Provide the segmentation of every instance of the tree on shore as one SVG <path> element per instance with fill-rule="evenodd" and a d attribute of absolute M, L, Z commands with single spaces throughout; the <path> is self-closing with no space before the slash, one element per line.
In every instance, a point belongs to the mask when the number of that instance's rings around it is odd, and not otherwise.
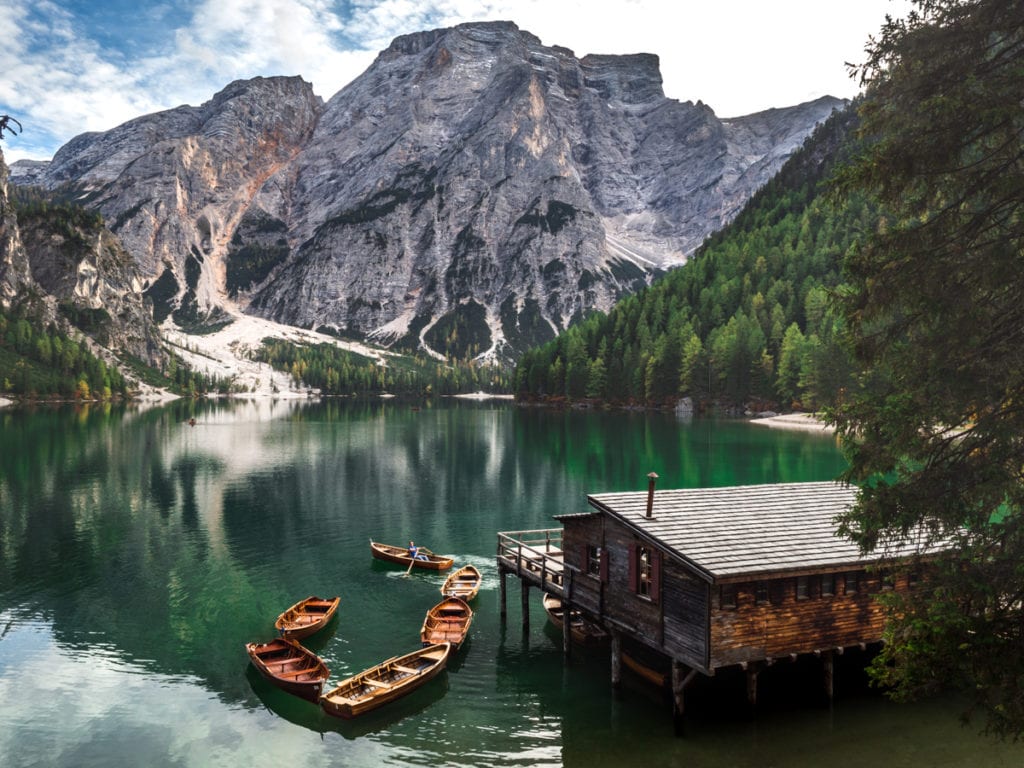
<path fill-rule="evenodd" d="M 1016 0 L 914 0 L 915 9 L 903 20 L 889 20 L 867 48 L 867 61 L 857 70 L 867 94 L 860 111 L 864 149 L 838 177 L 839 192 L 875 195 L 886 215 L 879 229 L 850 254 L 841 306 L 861 374 L 860 385 L 831 411 L 852 464 L 847 478 L 861 486 L 858 503 L 843 521 L 844 530 L 867 551 L 921 526 L 934 538 L 953 540 L 955 549 L 932 566 L 929 578 L 910 599 L 894 599 L 886 643 L 872 670 L 876 679 L 908 698 L 951 682 L 974 694 L 972 712 L 983 714 L 987 729 L 1004 736 L 1024 737 L 1024 274 L 1024 4 Z"/>

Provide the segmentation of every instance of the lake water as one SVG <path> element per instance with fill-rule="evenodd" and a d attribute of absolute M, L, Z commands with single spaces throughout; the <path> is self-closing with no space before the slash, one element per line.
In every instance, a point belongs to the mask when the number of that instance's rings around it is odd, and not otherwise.
<path fill-rule="evenodd" d="M 864 687 L 857 654 L 847 654 L 837 677 L 837 700 L 831 708 L 820 705 L 816 677 L 797 665 L 779 664 L 764 672 L 758 712 L 747 713 L 742 679 L 723 674 L 699 686 L 688 700 L 687 738 L 674 738 L 669 707 L 658 692 L 628 678 L 621 697 L 610 692 L 608 654 L 577 652 L 567 665 L 534 591 L 528 633 L 521 624 L 518 583 L 509 579 L 508 622 L 501 623 L 495 553 L 497 531 L 554 527 L 553 514 L 587 511 L 586 493 L 645 489 L 647 472 L 658 472 L 660 488 L 832 479 L 844 468 L 832 437 L 712 420 L 684 422 L 665 414 L 553 412 L 490 402 L 319 404 L 265 401 L 176 405 L 143 411 L 102 408 L 0 412 L 0 766 L 277 766 L 281 765 L 610 766 L 1020 766 L 1024 748 L 990 743 L 957 723 L 958 703 L 947 699 L 897 706 Z M 369 557 L 369 539 L 393 543 L 417 542 L 480 568 L 485 577 L 470 639 L 438 680 L 400 701 L 354 721 L 340 721 L 264 682 L 249 666 L 243 643 L 272 638 L 275 615 L 306 595 L 341 596 L 340 613 L 329 629 L 306 642 L 327 661 L 333 682 L 417 645 L 422 616 L 439 598 L 442 575 L 387 565 Z"/>

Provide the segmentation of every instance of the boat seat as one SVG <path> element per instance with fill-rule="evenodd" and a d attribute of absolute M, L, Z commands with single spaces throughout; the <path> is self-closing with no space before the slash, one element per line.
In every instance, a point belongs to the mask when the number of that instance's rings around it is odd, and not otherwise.
<path fill-rule="evenodd" d="M 292 670 L 283 672 L 275 673 L 279 677 L 296 677 L 304 674 L 317 672 L 317 668 L 302 668 L 304 669 Z"/>
<path fill-rule="evenodd" d="M 368 685 L 381 688 L 387 689 L 392 687 L 392 684 L 380 681 L 370 678 L 366 678 L 361 681 Z"/>
<path fill-rule="evenodd" d="M 392 668 L 397 671 L 409 674 L 418 674 L 420 670 L 397 664 L 393 664 Z"/>

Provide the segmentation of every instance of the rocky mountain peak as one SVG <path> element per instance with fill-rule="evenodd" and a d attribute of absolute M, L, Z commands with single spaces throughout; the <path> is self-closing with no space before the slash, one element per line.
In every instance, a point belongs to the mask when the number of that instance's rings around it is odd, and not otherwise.
<path fill-rule="evenodd" d="M 79 136 L 62 149 L 43 174 L 47 184 L 73 183 L 100 210 L 140 265 L 160 318 L 173 310 L 179 323 L 229 304 L 281 322 L 425 349 L 437 355 L 506 355 L 550 337 L 590 310 L 607 308 L 619 297 L 648 283 L 661 270 L 681 262 L 709 233 L 731 218 L 838 102 L 814 104 L 723 122 L 707 106 L 665 98 L 657 55 L 588 55 L 579 60 L 568 48 L 547 45 L 507 20 L 426 31 L 396 38 L 365 72 L 324 104 L 300 78 L 259 78 L 231 83 L 205 104 L 144 116 L 104 133 Z"/>

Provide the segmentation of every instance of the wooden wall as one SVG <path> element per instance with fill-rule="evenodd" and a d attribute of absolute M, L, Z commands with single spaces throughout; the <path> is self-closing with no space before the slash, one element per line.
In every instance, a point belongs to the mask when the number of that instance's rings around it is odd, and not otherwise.
<path fill-rule="evenodd" d="M 721 606 L 719 586 L 713 588 L 711 616 L 711 668 L 739 663 L 840 648 L 881 640 L 885 616 L 876 598 L 883 582 L 878 574 L 860 571 L 856 593 L 846 593 L 844 572 L 835 571 L 834 595 L 822 595 L 818 576 L 811 576 L 809 593 L 806 599 L 798 600 L 796 594 L 796 578 L 783 578 L 768 582 L 769 603 L 759 605 L 756 598 L 757 582 L 737 583 L 735 609 Z M 903 579 L 895 583 L 895 588 L 907 588 Z"/>
<path fill-rule="evenodd" d="M 643 542 L 625 526 L 609 518 L 595 515 L 563 520 L 563 543 L 564 561 L 586 573 L 586 553 L 588 545 L 601 545 L 605 565 L 601 575 L 581 575 L 574 580 L 572 602 L 600 620 L 607 627 L 620 630 L 636 640 L 696 668 L 708 670 L 708 631 L 710 591 L 708 584 L 662 552 L 656 563 L 658 591 L 651 599 L 636 594 L 630 570 L 631 553 Z"/>

